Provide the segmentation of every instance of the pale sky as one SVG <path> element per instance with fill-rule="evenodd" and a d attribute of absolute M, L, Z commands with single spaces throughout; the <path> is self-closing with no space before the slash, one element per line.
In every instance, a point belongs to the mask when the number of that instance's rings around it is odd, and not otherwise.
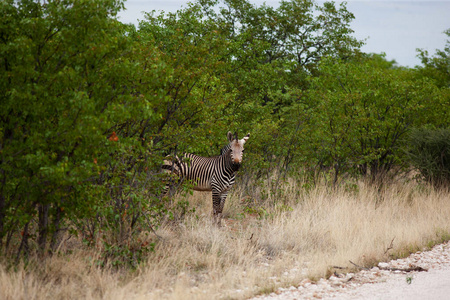
<path fill-rule="evenodd" d="M 390 60 L 394 59 L 402 66 L 413 67 L 420 64 L 420 60 L 416 57 L 418 48 L 428 50 L 430 54 L 434 54 L 436 49 L 444 50 L 447 38 L 443 31 L 450 28 L 450 0 L 444 1 L 405 1 L 393 1 L 347 0 L 347 9 L 354 14 L 355 18 L 349 26 L 355 31 L 354 36 L 359 39 L 366 39 L 366 45 L 361 49 L 365 52 L 386 53 L 386 58 Z M 126 10 L 119 13 L 119 20 L 125 23 L 138 24 L 138 20 L 144 20 L 144 12 L 158 11 L 173 12 L 185 6 L 190 1 L 182 0 L 127 0 L 125 4 Z M 278 7 L 279 0 L 249 0 L 258 6 L 265 2 L 269 6 Z M 320 4 L 325 1 L 316 1 Z M 343 1 L 334 1 L 338 3 Z"/>

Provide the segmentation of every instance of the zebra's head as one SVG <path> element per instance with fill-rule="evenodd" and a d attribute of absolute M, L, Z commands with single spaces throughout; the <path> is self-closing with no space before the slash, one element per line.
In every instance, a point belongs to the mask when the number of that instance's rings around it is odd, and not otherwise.
<path fill-rule="evenodd" d="M 229 142 L 229 146 L 225 146 L 228 148 L 229 147 L 230 154 L 232 163 L 240 165 L 242 162 L 244 147 L 245 142 L 249 139 L 250 134 L 247 134 L 244 138 L 239 140 L 236 132 L 234 135 L 230 132 L 229 133 L 228 131 L 227 136 Z"/>

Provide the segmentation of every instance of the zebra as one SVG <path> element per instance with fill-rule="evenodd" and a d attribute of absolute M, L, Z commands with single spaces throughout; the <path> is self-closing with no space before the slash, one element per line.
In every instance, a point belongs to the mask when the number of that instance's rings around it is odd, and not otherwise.
<path fill-rule="evenodd" d="M 229 131 L 227 134 L 228 143 L 221 151 L 221 155 L 212 157 L 203 157 L 189 153 L 185 153 L 180 157 L 175 155 L 172 159 L 164 161 L 162 168 L 164 171 L 175 175 L 181 180 L 186 179 L 192 181 L 194 190 L 201 191 L 212 191 L 213 217 L 213 221 L 219 228 L 221 225 L 222 212 L 228 192 L 235 182 L 235 176 L 241 165 L 243 157 L 244 145 L 251 135 L 247 134 L 243 139 L 238 139 L 237 133 L 233 134 Z"/>

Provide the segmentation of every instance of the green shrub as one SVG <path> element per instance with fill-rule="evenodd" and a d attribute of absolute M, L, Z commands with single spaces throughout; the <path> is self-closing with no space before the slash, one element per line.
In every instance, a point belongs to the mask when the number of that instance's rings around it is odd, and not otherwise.
<path fill-rule="evenodd" d="M 450 128 L 440 129 L 415 129 L 410 132 L 408 142 L 408 156 L 412 165 L 419 170 L 425 180 L 437 186 L 447 186 L 450 182 Z"/>

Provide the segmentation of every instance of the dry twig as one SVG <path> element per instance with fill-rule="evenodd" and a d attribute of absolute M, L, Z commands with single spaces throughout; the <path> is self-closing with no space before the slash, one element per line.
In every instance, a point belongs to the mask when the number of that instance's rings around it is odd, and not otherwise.
<path fill-rule="evenodd" d="M 414 267 L 406 268 L 400 268 L 382 267 L 378 267 L 380 270 L 395 271 L 409 272 L 418 271 L 429 271 L 419 266 L 412 266 Z M 356 267 L 363 270 L 370 270 L 370 268 L 363 267 L 356 264 L 351 261 L 348 261 Z"/>
<path fill-rule="evenodd" d="M 391 241 L 390 245 L 388 246 L 384 253 L 385 254 L 387 254 L 388 251 L 392 249 L 393 249 L 393 242 L 395 238 L 395 236 Z"/>
<path fill-rule="evenodd" d="M 379 267 L 380 270 L 397 271 L 409 272 L 418 271 L 428 271 L 428 269 L 425 269 L 419 266 L 412 266 L 414 267 L 406 268 L 397 268 L 383 267 Z"/>
<path fill-rule="evenodd" d="M 356 264 L 349 260 L 350 263 L 356 267 L 363 270 L 370 270 L 370 268 L 363 267 Z"/>

